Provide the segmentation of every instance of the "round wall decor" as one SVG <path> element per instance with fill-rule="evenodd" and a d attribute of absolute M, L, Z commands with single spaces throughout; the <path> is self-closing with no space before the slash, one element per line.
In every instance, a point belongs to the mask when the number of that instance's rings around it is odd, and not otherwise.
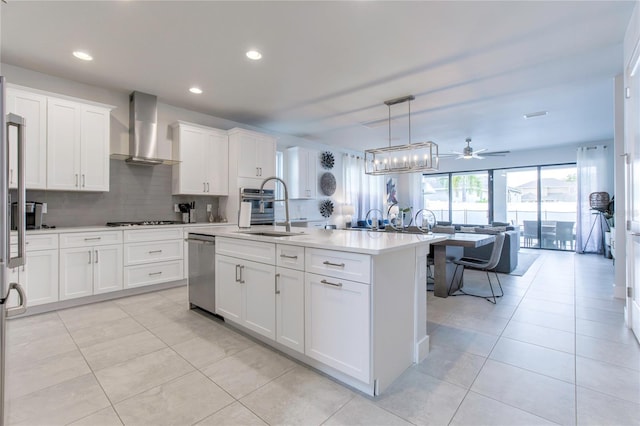
<path fill-rule="evenodd" d="M 320 181 L 320 187 L 323 195 L 330 196 L 334 194 L 336 189 L 336 180 L 334 176 L 331 172 L 326 172 L 322 174 Z"/>
<path fill-rule="evenodd" d="M 334 206 L 331 200 L 327 199 L 320 202 L 320 212 L 323 217 L 327 218 L 331 216 L 333 212 L 334 208 Z"/>
<path fill-rule="evenodd" d="M 327 151 L 325 151 L 321 153 L 321 164 L 323 168 L 327 169 L 331 169 L 334 167 L 335 161 L 334 156 L 331 152 Z"/>

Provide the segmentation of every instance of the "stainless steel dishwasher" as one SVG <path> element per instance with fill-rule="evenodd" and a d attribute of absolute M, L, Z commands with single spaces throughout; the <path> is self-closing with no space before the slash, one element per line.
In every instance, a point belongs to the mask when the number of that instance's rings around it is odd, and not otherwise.
<path fill-rule="evenodd" d="M 215 314 L 215 239 L 212 235 L 193 233 L 189 233 L 187 238 L 188 246 L 188 289 L 190 308 L 197 307 Z"/>

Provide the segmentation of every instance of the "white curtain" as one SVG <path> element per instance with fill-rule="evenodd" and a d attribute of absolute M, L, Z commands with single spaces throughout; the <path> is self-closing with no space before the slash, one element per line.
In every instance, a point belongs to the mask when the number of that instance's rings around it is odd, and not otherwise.
<path fill-rule="evenodd" d="M 577 179 L 578 195 L 576 238 L 576 253 L 602 253 L 604 249 L 602 229 L 608 229 L 603 217 L 590 207 L 589 194 L 596 192 L 606 192 L 611 194 L 613 172 L 610 165 L 609 154 L 606 146 L 601 145 L 589 147 L 580 147 L 577 151 Z"/>
<path fill-rule="evenodd" d="M 343 192 L 346 204 L 352 205 L 355 211 L 353 217 L 353 221 L 362 220 L 370 209 L 375 208 L 382 210 L 384 205 L 384 180 L 383 176 L 371 176 L 365 174 L 364 159 L 360 157 L 349 154 L 344 154 L 343 159 L 343 167 L 344 185 Z"/>

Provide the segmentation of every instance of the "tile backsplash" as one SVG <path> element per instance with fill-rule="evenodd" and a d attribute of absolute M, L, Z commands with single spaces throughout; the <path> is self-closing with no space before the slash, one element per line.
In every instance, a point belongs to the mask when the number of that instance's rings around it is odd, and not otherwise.
<path fill-rule="evenodd" d="M 103 225 L 107 222 L 153 220 L 181 220 L 181 213 L 174 213 L 174 204 L 195 201 L 197 222 L 207 222 L 206 204 L 212 204 L 212 210 L 215 216 L 218 210 L 218 197 L 204 196 L 173 196 L 171 192 L 172 166 L 161 165 L 155 166 L 144 166 L 130 165 L 120 160 L 110 160 L 110 192 L 87 192 L 27 190 L 27 201 L 46 202 L 48 211 L 44 216 L 43 223 L 51 226 L 62 227 Z"/>

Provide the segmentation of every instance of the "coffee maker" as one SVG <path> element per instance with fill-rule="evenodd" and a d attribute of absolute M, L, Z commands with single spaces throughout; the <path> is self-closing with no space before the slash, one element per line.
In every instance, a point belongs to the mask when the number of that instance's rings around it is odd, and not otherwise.
<path fill-rule="evenodd" d="M 25 204 L 25 223 L 26 229 L 40 229 L 42 226 L 43 211 L 43 207 L 42 203 L 38 202 L 27 201 Z M 11 212 L 11 230 L 17 230 L 17 225 L 18 207 L 17 202 L 13 202 Z"/>

